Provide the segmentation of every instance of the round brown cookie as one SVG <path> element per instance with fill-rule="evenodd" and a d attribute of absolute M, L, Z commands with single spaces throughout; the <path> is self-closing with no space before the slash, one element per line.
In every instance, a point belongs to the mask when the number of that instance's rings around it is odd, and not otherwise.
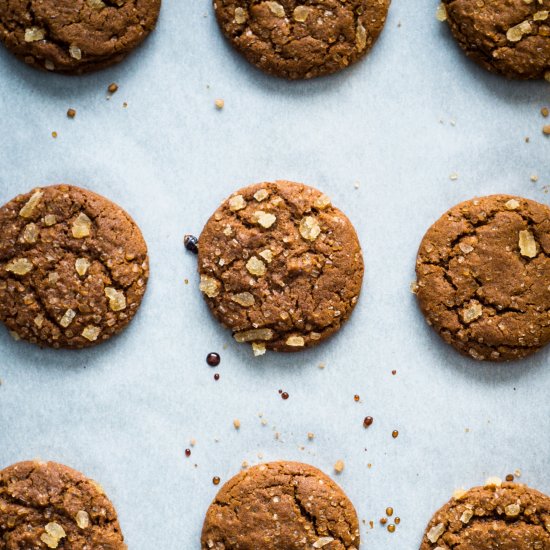
<path fill-rule="evenodd" d="M 310 186 L 284 181 L 252 185 L 237 191 L 219 207 L 207 223 L 199 239 L 199 272 L 201 276 L 201 289 L 213 313 L 224 325 L 234 331 L 237 342 L 252 342 L 255 354 L 262 354 L 266 348 L 281 351 L 297 351 L 320 342 L 338 330 L 352 312 L 360 292 L 363 275 L 363 260 L 357 236 L 351 223 L 341 211 L 332 206 L 329 198 Z"/>
<path fill-rule="evenodd" d="M 214 0 L 214 7 L 220 27 L 233 46 L 243 54 L 250 62 L 269 74 L 292 79 L 307 79 L 339 71 L 364 56 L 374 44 L 382 30 L 387 16 L 390 0 L 287 0 L 269 1 L 237 0 Z"/>
<path fill-rule="evenodd" d="M 416 264 L 417 280 L 416 291 L 420 306 L 427 320 L 443 338 L 461 352 L 479 360 L 501 361 L 521 358 L 537 351 L 550 341 L 550 208 L 531 200 L 505 195 L 493 195 L 460 203 L 447 212 L 428 230 L 421 243 Z"/>
<path fill-rule="evenodd" d="M 9 50 L 29 65 L 66 74 L 78 74 L 104 68 L 120 61 L 131 51 L 139 45 L 154 28 L 160 11 L 161 0 L 0 0 L 0 38 Z"/>
<path fill-rule="evenodd" d="M 37 189 L 14 199 L 0 208 L 0 318 L 16 338 L 22 338 L 36 344 L 65 348 L 83 348 L 106 340 L 121 331 L 129 322 L 137 311 L 145 291 L 148 275 L 147 248 L 139 229 L 130 216 L 119 207 L 105 198 L 86 190 L 66 185 L 59 185 Z"/>
<path fill-rule="evenodd" d="M 497 480 L 484 487 L 475 487 L 466 492 L 460 491 L 434 515 L 427 527 L 420 549 L 421 550 L 550 550 L 550 497 L 520 484 L 508 483 L 501 483 Z"/>
<path fill-rule="evenodd" d="M 0 471 L 0 550 L 34 549 L 87 550 L 96 549 L 123 550 L 127 549 L 118 521 L 115 509 L 99 485 L 71 468 L 52 462 L 29 461 L 18 463 Z"/>
<path fill-rule="evenodd" d="M 222 487 L 207 512 L 201 536 L 202 550 L 292 550 L 305 549 L 342 550 L 359 548 L 360 538 L 357 514 L 352 504 L 342 490 L 334 481 L 319 470 L 309 465 L 293 462 L 274 462 L 253 467 L 236 475 Z"/>
<path fill-rule="evenodd" d="M 442 0 L 446 11 L 446 18 L 455 37 L 468 56 L 490 71 L 501 74 L 509 78 L 532 79 L 550 78 L 550 20 L 549 16 L 550 0 L 486 0 L 482 2 L 478 0 Z"/>

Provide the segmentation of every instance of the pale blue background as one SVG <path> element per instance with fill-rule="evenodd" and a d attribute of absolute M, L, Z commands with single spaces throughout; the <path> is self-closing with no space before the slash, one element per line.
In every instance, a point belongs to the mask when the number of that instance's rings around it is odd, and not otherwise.
<path fill-rule="evenodd" d="M 226 481 L 245 460 L 293 459 L 307 461 L 330 473 L 336 460 L 343 459 L 347 467 L 337 478 L 354 502 L 361 519 L 376 521 L 375 530 L 361 526 L 365 549 L 417 550 L 427 519 L 454 491 L 521 468 L 522 480 L 550 494 L 550 349 L 515 365 L 482 365 L 456 354 L 425 325 L 410 291 L 417 246 L 426 228 L 450 206 L 475 195 L 506 192 L 548 203 L 550 141 L 541 134 L 540 108 L 550 102 L 550 83 L 507 82 L 469 63 L 434 15 L 437 2 L 394 0 L 385 31 L 371 55 L 360 64 L 333 77 L 295 84 L 262 75 L 228 47 L 217 30 L 210 3 L 165 0 L 158 30 L 134 56 L 113 69 L 85 77 L 70 78 L 32 71 L 0 48 L 0 204 L 38 184 L 64 182 L 86 186 L 113 199 L 135 216 L 149 244 L 152 268 L 149 290 L 138 317 L 122 336 L 96 349 L 80 352 L 50 351 L 15 342 L 0 328 L 0 466 L 36 456 L 66 463 L 101 481 L 116 505 L 130 550 L 197 550 L 203 515 L 216 490 L 210 479 L 216 475 Z M 297 355 L 270 355 L 256 360 L 210 317 L 198 291 L 194 256 L 183 251 L 183 233 L 199 233 L 206 219 L 223 198 L 239 186 L 280 177 L 316 185 L 346 211 L 358 229 L 366 260 L 365 289 L 351 321 L 330 343 Z M 391 535 L 376 523 L 391 504 L 403 522 Z M 222 353 L 219 383 L 204 359 L 210 350 Z M 107 102 L 106 87 L 117 81 L 121 90 Z M 191 437 L 198 441 L 189 460 L 183 454 Z M 361 425 L 366 414 L 376 418 L 368 432 Z M 216 97 L 226 100 L 222 113 L 213 108 Z M 69 106 L 79 111 L 75 120 L 65 118 Z M 239 433 L 231 426 L 234 417 L 242 421 Z M 289 391 L 290 399 L 282 401 L 277 389 Z M 258 414 L 262 412 L 269 425 L 261 426 Z M 307 442 L 307 432 L 315 432 L 315 441 Z"/>

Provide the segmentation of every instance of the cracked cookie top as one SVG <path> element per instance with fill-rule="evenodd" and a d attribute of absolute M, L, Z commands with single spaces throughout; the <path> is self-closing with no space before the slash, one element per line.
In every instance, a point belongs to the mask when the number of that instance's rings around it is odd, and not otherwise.
<path fill-rule="evenodd" d="M 373 45 L 384 27 L 390 0 L 289 0 L 269 1 L 247 0 L 214 0 L 214 7 L 220 27 L 231 43 L 253 64 L 270 74 L 291 79 L 305 79 L 332 73 L 342 69 L 364 56 Z"/>
<path fill-rule="evenodd" d="M 293 462 L 275 462 L 255 466 L 235 476 L 222 487 L 207 512 L 202 533 L 202 550 L 259 550 L 299 550 L 312 549 L 335 550 L 356 550 L 360 543 L 358 520 L 354 507 L 342 490 L 335 482 L 319 470 L 309 465 Z"/>
<path fill-rule="evenodd" d="M 11 52 L 30 65 L 48 70 L 70 74 L 77 74 L 107 67 L 123 59 L 128 53 L 139 45 L 154 28 L 159 14 L 161 0 L 0 0 L 0 38 Z"/>
<path fill-rule="evenodd" d="M 36 189 L 15 198 L 0 209 L 0 320 L 4 322 L 15 338 L 21 338 L 36 344 L 60 348 L 82 348 L 102 342 L 121 331 L 130 321 L 137 311 L 145 291 L 149 271 L 147 249 L 140 230 L 130 216 L 114 203 L 90 191 L 67 185 L 58 185 Z"/>
<path fill-rule="evenodd" d="M 499 479 L 489 480 L 486 486 L 473 488 L 468 491 L 457 491 L 456 495 L 434 515 L 427 528 L 421 545 L 420 550 L 450 550 L 457 549 L 494 550 L 550 550 L 550 497 L 520 484 L 510 483 L 500 483 Z"/>
<path fill-rule="evenodd" d="M 359 296 L 363 275 L 363 260 L 356 232 L 347 217 L 331 204 L 330 198 L 309 186 L 285 181 L 252 185 L 237 191 L 220 206 L 207 223 L 200 236 L 198 261 L 201 280 L 200 287 L 213 313 L 220 322 L 232 330 L 237 341 L 252 343 L 255 354 L 262 354 L 267 348 L 279 351 L 297 351 L 320 342 L 338 330 L 351 313 Z"/>
<path fill-rule="evenodd" d="M 72 469 L 52 462 L 29 461 L 18 463 L 0 471 L 0 550 L 21 549 L 48 549 L 81 550 L 94 549 L 127 550 L 114 507 L 104 493 L 100 485 Z"/>
<path fill-rule="evenodd" d="M 510 78 L 527 79 L 550 79 L 550 0 L 443 0 L 447 20 L 454 36 L 468 56 L 490 71 L 498 73 Z"/>
<path fill-rule="evenodd" d="M 461 352 L 479 360 L 501 361 L 521 358 L 537 351 L 550 341 L 550 207 L 524 198 L 505 195 L 493 195 L 460 203 L 445 214 L 428 230 L 421 243 L 416 263 L 417 281 L 415 289 L 421 309 L 430 325 L 449 343 Z"/>

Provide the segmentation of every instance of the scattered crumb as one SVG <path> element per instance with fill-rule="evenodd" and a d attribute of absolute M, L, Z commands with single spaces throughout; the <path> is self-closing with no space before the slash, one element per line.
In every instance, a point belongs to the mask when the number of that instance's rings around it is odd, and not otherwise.
<path fill-rule="evenodd" d="M 127 102 L 123 102 L 123 108 L 127 108 L 128 107 L 128 103 Z"/>
<path fill-rule="evenodd" d="M 118 86 L 117 84 L 113 82 L 108 87 L 108 92 L 111 94 L 113 94 L 117 92 L 118 90 Z"/>
<path fill-rule="evenodd" d="M 516 469 L 514 472 L 515 477 L 519 478 L 521 475 L 521 471 L 520 469 Z"/>
<path fill-rule="evenodd" d="M 72 108 L 69 108 L 67 112 L 67 117 L 71 118 L 71 119 L 75 118 L 76 114 L 76 110 Z"/>
<path fill-rule="evenodd" d="M 241 465 L 241 469 L 247 469 L 249 467 L 249 463 L 245 460 L 246 461 L 243 461 Z"/>
<path fill-rule="evenodd" d="M 239 419 L 234 419 L 233 422 L 234 427 L 236 430 L 240 429 L 241 425 L 241 423 Z"/>
<path fill-rule="evenodd" d="M 544 117 L 548 117 L 550 113 L 549 109 L 547 107 L 543 107 L 541 110 L 541 115 Z"/>
<path fill-rule="evenodd" d="M 334 467 L 334 471 L 337 473 L 341 473 L 344 469 L 345 466 L 343 461 L 342 460 L 338 460 L 335 464 Z"/>
<path fill-rule="evenodd" d="M 310 432 L 308 432 L 307 436 L 309 440 L 313 440 L 315 436 L 314 437 L 314 433 Z"/>
<path fill-rule="evenodd" d="M 550 125 L 545 125 L 542 129 L 544 135 L 550 135 Z"/>
<path fill-rule="evenodd" d="M 355 181 L 357 182 L 354 182 L 354 187 L 355 189 L 359 189 L 359 184 L 360 186 L 359 182 Z"/>
<path fill-rule="evenodd" d="M 323 363 L 320 363 L 318 366 L 319 369 L 323 369 L 327 366 Z"/>
<path fill-rule="evenodd" d="M 184 279 L 184 284 L 187 285 L 189 284 L 189 280 L 187 279 L 188 278 Z"/>
<path fill-rule="evenodd" d="M 196 438 L 195 440 L 194 438 L 190 440 L 190 444 L 193 448 L 196 444 Z"/>
<path fill-rule="evenodd" d="M 525 137 L 525 142 L 528 143 L 530 142 L 530 138 L 529 137 Z"/>
<path fill-rule="evenodd" d="M 456 121 L 454 120 L 450 120 L 451 127 L 452 125 L 453 127 L 456 126 Z"/>
<path fill-rule="evenodd" d="M 221 110 L 224 108 L 225 103 L 223 99 L 219 99 L 215 100 L 215 105 L 216 109 Z"/>
<path fill-rule="evenodd" d="M 56 139 L 58 137 L 58 133 L 55 131 L 54 131 L 52 133 L 51 132 L 52 138 Z"/>
<path fill-rule="evenodd" d="M 538 176 L 534 174 L 534 176 L 533 174 L 530 178 L 530 179 L 532 182 L 536 182 L 540 179 L 539 178 Z"/>
<path fill-rule="evenodd" d="M 267 421 L 266 419 L 262 419 L 261 422 L 261 423 L 263 426 L 267 425 Z"/>
<path fill-rule="evenodd" d="M 455 181 L 457 180 L 459 176 L 457 172 L 454 172 L 449 175 L 450 180 Z"/>

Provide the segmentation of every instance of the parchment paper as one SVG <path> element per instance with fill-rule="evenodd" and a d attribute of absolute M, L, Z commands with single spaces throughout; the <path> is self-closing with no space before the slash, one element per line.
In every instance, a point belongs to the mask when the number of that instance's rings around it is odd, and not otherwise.
<path fill-rule="evenodd" d="M 437 2 L 394 0 L 383 36 L 366 60 L 336 76 L 305 82 L 288 82 L 265 76 L 232 51 L 219 33 L 209 1 L 191 2 L 165 0 L 158 28 L 142 48 L 121 65 L 89 76 L 72 78 L 33 71 L 0 48 L 0 204 L 35 186 L 63 182 L 87 187 L 116 201 L 135 217 L 149 245 L 152 267 L 148 292 L 138 315 L 123 335 L 95 349 L 78 352 L 45 350 L 14 340 L 0 328 L 0 467 L 35 457 L 63 462 L 100 481 L 115 504 L 130 550 L 197 550 L 204 513 L 217 490 L 211 477 L 228 480 L 244 462 L 290 459 L 308 462 L 333 475 L 352 499 L 362 520 L 363 548 L 417 550 L 430 515 L 458 489 L 521 469 L 521 481 L 550 493 L 550 349 L 516 364 L 484 365 L 460 356 L 426 325 L 409 290 L 418 243 L 428 226 L 451 206 L 475 195 L 506 192 L 548 203 L 550 141 L 542 135 L 541 107 L 550 102 L 550 83 L 508 81 L 489 74 L 467 60 L 434 14 Z M 223 198 L 243 184 L 287 178 L 318 186 L 355 222 L 364 250 L 366 274 L 362 296 L 350 322 L 329 343 L 296 355 L 273 354 L 256 359 L 212 319 L 197 288 L 196 257 L 183 249 L 183 234 L 197 233 Z M 402 520 L 393 535 L 377 523 L 389 505 Z M 206 366 L 205 356 L 217 350 L 223 358 L 217 370 Z M 106 86 L 115 81 L 121 89 L 107 101 Z M 345 471 L 334 476 L 333 464 L 344 459 Z M 197 439 L 190 458 L 183 454 L 191 439 Z M 367 414 L 375 418 L 368 431 L 361 424 Z M 213 107 L 217 97 L 226 100 L 222 112 Z M 70 106 L 78 111 L 74 121 L 64 115 Z M 279 388 L 291 396 L 284 402 L 278 392 Z"/>

